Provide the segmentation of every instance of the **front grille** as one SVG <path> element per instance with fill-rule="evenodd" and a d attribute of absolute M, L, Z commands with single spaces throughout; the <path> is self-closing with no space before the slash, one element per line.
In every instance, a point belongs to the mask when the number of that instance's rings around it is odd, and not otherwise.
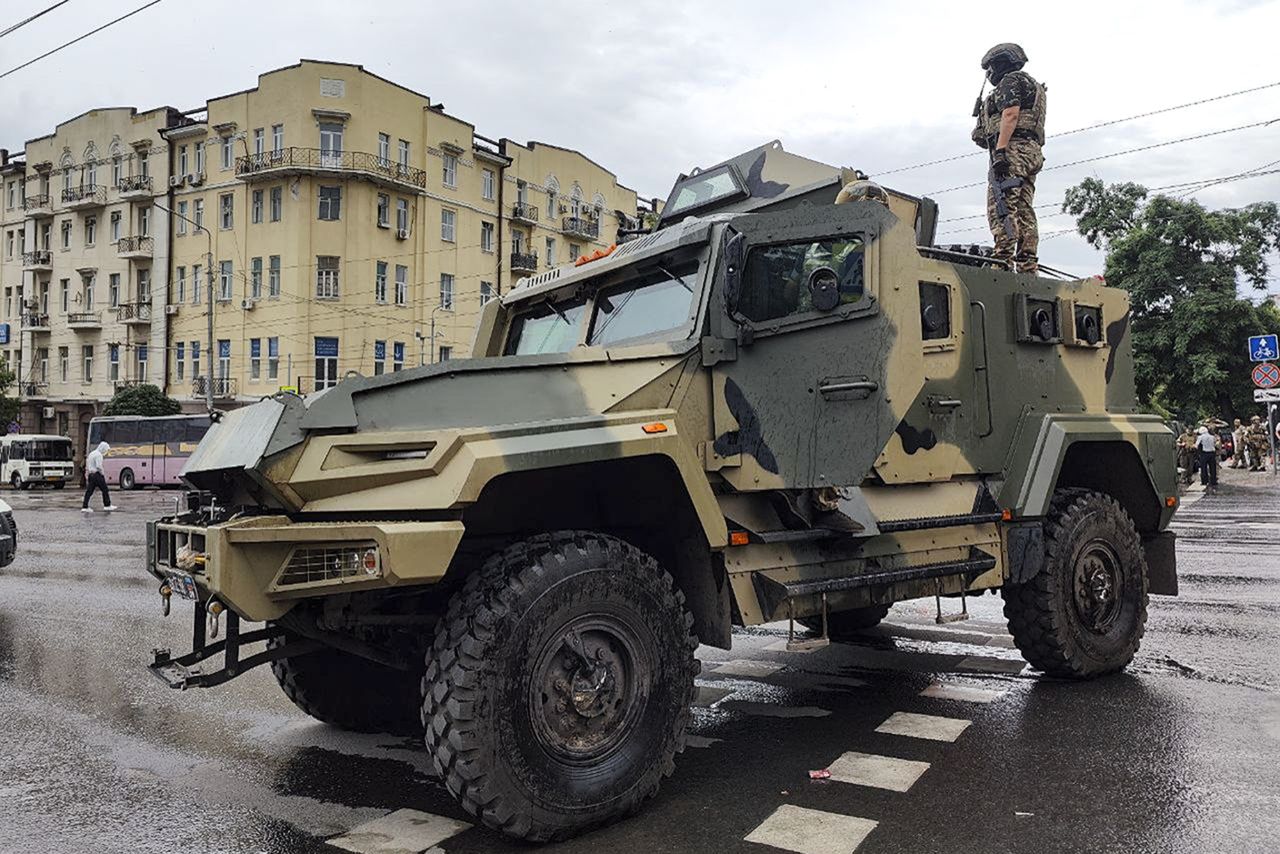
<path fill-rule="evenodd" d="M 292 553 L 273 585 L 278 588 L 327 583 L 381 575 L 381 563 L 376 543 L 364 543 L 333 545 L 299 546 Z M 367 554 L 372 552 L 372 570 L 366 564 Z"/>

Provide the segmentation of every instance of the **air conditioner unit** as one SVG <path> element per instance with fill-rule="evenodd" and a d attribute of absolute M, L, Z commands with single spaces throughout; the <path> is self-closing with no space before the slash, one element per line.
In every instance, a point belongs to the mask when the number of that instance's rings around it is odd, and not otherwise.
<path fill-rule="evenodd" d="M 165 305 L 165 314 L 168 316 L 172 316 L 178 314 L 179 306 L 175 304 Z"/>
<path fill-rule="evenodd" d="M 181 186 L 184 180 L 184 176 L 180 175 L 172 175 L 169 179 L 169 186 L 172 188 L 176 188 Z"/>
<path fill-rule="evenodd" d="M 192 173 L 187 176 L 188 182 L 193 186 L 197 186 L 203 183 L 205 179 L 205 175 L 202 171 L 198 173 Z"/>
<path fill-rule="evenodd" d="M 410 233 L 407 228 L 398 228 L 396 231 L 396 235 L 397 239 L 404 240 L 408 239 Z"/>
<path fill-rule="evenodd" d="M 50 406 L 47 406 L 42 408 L 42 417 L 45 419 L 51 419 L 56 416 L 56 412 L 54 407 Z"/>
<path fill-rule="evenodd" d="M 252 310 L 256 304 L 256 300 L 249 298 L 241 299 L 240 305 L 241 309 L 247 311 Z"/>

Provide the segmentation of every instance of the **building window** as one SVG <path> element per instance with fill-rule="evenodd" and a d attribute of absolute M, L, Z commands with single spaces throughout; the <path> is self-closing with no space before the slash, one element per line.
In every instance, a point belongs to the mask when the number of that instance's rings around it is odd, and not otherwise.
<path fill-rule="evenodd" d="M 178 215 L 175 230 L 177 235 L 180 236 L 187 234 L 188 204 L 187 200 L 178 201 L 177 208 Z"/>
<path fill-rule="evenodd" d="M 388 134 L 379 132 L 378 137 L 378 164 L 384 168 L 390 166 L 390 138 Z"/>
<path fill-rule="evenodd" d="M 138 302 L 149 304 L 151 301 L 150 269 L 139 269 L 137 275 L 137 294 Z"/>
<path fill-rule="evenodd" d="M 145 179 L 149 177 L 149 160 L 147 154 L 144 152 L 140 152 L 136 158 L 138 165 L 138 170 L 139 177 Z"/>
<path fill-rule="evenodd" d="M 281 124 L 276 124 L 272 126 L 272 150 L 274 154 L 282 154 L 284 146 L 284 126 Z"/>
<path fill-rule="evenodd" d="M 83 278 L 82 283 L 82 301 L 84 310 L 88 312 L 92 311 L 94 307 L 94 290 L 95 280 L 94 276 L 90 275 Z"/>
<path fill-rule="evenodd" d="M 261 298 L 263 265 L 261 257 L 253 257 L 251 263 L 250 297 L 255 300 Z"/>
<path fill-rule="evenodd" d="M 121 237 L 121 225 L 122 217 L 120 211 L 115 211 L 110 214 L 110 238 L 112 242 L 117 242 Z"/>
<path fill-rule="evenodd" d="M 43 383 L 48 382 L 49 352 L 48 347 L 40 347 L 37 352 L 39 365 L 39 381 Z"/>
<path fill-rule="evenodd" d="M 336 386 L 338 379 L 338 368 L 339 340 L 335 337 L 315 337 L 315 385 L 316 391 Z"/>
<path fill-rule="evenodd" d="M 382 375 L 385 371 L 386 342 L 382 340 L 376 340 L 374 343 L 374 360 L 373 364 L 374 368 L 373 372 L 374 376 Z"/>
<path fill-rule="evenodd" d="M 205 147 L 203 143 L 197 143 L 193 146 L 195 153 L 195 175 L 203 175 L 205 171 Z"/>
<path fill-rule="evenodd" d="M 120 274 L 116 273 L 109 274 L 109 308 L 117 308 L 120 304 Z"/>
<path fill-rule="evenodd" d="M 480 244 L 481 250 L 485 252 L 494 252 L 494 223 L 482 222 Z"/>
<path fill-rule="evenodd" d="M 396 228 L 402 233 L 408 233 L 408 204 L 406 199 L 397 199 L 396 220 Z"/>
<path fill-rule="evenodd" d="M 201 354 L 199 341 L 191 341 L 190 345 L 191 355 L 191 374 L 193 378 L 200 376 L 200 358 Z"/>
<path fill-rule="evenodd" d="M 384 305 L 387 301 L 387 262 L 383 261 L 377 261 L 375 271 L 375 301 Z"/>
<path fill-rule="evenodd" d="M 191 300 L 192 304 L 197 305 L 201 303 L 201 295 L 206 285 L 202 278 L 202 267 L 198 264 L 192 265 L 192 295 Z"/>
<path fill-rule="evenodd" d="M 482 196 L 485 200 L 492 201 L 496 199 L 496 176 L 494 171 L 489 169 L 484 169 L 482 172 Z"/>
<path fill-rule="evenodd" d="M 273 187 L 270 191 L 270 222 L 277 222 L 281 220 L 282 216 L 282 187 Z"/>
<path fill-rule="evenodd" d="M 121 156 L 117 155 L 112 158 L 112 186 L 119 187 L 123 177 L 123 162 Z"/>
<path fill-rule="evenodd" d="M 193 221 L 198 229 L 203 227 L 204 211 L 204 199 L 197 199 L 193 201 Z"/>
<path fill-rule="evenodd" d="M 60 382 L 67 383 L 69 379 L 69 348 L 65 346 L 59 348 L 59 360 Z"/>
<path fill-rule="evenodd" d="M 337 221 L 340 217 L 341 188 L 321 186 L 319 190 L 319 202 L 318 219 L 326 221 Z"/>
<path fill-rule="evenodd" d="M 396 265 L 395 274 L 395 304 L 398 306 L 403 306 L 407 304 L 407 289 L 408 267 L 405 265 Z"/>
<path fill-rule="evenodd" d="M 321 123 L 319 127 L 320 137 L 320 152 L 321 166 L 328 168 L 337 168 L 341 166 L 341 159 L 343 148 L 343 125 L 339 123 Z"/>
<path fill-rule="evenodd" d="M 555 259 L 556 243 L 554 239 L 549 237 L 545 239 L 545 247 L 546 263 L 549 268 L 554 267 L 556 262 Z"/>
<path fill-rule="evenodd" d="M 70 220 L 66 220 L 61 223 L 61 248 L 64 250 L 69 250 L 71 245 L 72 224 Z"/>
<path fill-rule="evenodd" d="M 281 261 L 280 256 L 276 255 L 269 256 L 268 269 L 268 296 L 271 298 L 279 298 L 280 294 L 280 281 Z"/>
<path fill-rule="evenodd" d="M 279 372 L 279 341 L 278 337 L 271 337 L 267 339 L 268 344 L 267 373 L 268 380 L 277 380 Z"/>
<path fill-rule="evenodd" d="M 15 233 L 12 229 L 6 232 L 6 257 L 10 259 L 14 258 L 15 244 Z"/>
<path fill-rule="evenodd" d="M 176 295 L 175 304 L 183 304 L 186 300 L 186 270 L 185 266 L 178 266 L 176 269 Z"/>
<path fill-rule="evenodd" d="M 482 281 L 480 284 L 480 302 L 481 306 L 485 305 L 494 298 L 494 288 L 491 282 Z"/>
<path fill-rule="evenodd" d="M 401 139 L 398 142 L 398 160 L 401 174 L 406 173 L 409 167 L 410 161 L 410 144 L 407 140 Z"/>
<path fill-rule="evenodd" d="M 178 165 L 177 176 L 184 176 L 188 174 L 188 145 L 184 144 L 179 147 Z"/>
<path fill-rule="evenodd" d="M 119 369 L 119 344 L 112 343 L 108 345 L 109 365 L 109 380 L 113 382 L 120 380 Z"/>
<path fill-rule="evenodd" d="M 450 360 L 452 355 L 452 346 L 440 345 L 438 352 L 438 362 L 446 362 Z"/>
<path fill-rule="evenodd" d="M 218 359 L 217 376 L 224 388 L 227 385 L 226 380 L 231 374 L 231 343 L 229 339 L 221 339 L 217 341 L 218 353 Z"/>
<path fill-rule="evenodd" d="M 88 189 L 92 189 L 96 187 L 96 171 L 97 165 L 95 161 L 89 161 L 85 168 L 85 175 L 84 184 Z"/>
<path fill-rule="evenodd" d="M 457 173 L 457 160 L 456 156 L 449 154 L 444 154 L 442 158 L 443 161 L 442 178 L 444 186 L 452 188 L 456 187 Z"/>
<path fill-rule="evenodd" d="M 558 213 L 557 208 L 557 196 L 556 191 L 548 190 L 547 197 L 547 216 L 549 221 L 554 220 Z"/>
<path fill-rule="evenodd" d="M 448 242 L 454 242 L 456 234 L 456 212 L 448 209 L 443 209 L 441 213 L 441 239 Z"/>
<path fill-rule="evenodd" d="M 379 193 L 377 203 L 377 225 L 384 228 L 390 226 L 390 199 L 388 195 Z"/>
<path fill-rule="evenodd" d="M 69 279 L 60 279 L 60 304 L 61 314 L 65 314 L 69 313 Z"/>
<path fill-rule="evenodd" d="M 140 382 L 146 383 L 148 377 L 148 365 L 149 349 L 147 344 L 139 344 L 136 348 L 136 379 Z"/>
<path fill-rule="evenodd" d="M 255 382 L 259 381 L 261 377 L 261 338 L 249 338 L 250 362 L 250 381 Z"/>
<path fill-rule="evenodd" d="M 234 140 L 232 136 L 225 136 L 221 138 L 220 151 L 221 149 L 221 170 L 229 170 L 233 167 L 234 153 Z"/>
<path fill-rule="evenodd" d="M 402 370 L 404 365 L 404 356 L 405 346 L 404 342 L 393 342 L 393 372 L 398 372 Z"/>
<path fill-rule="evenodd" d="M 142 236 L 149 236 L 149 226 L 151 215 L 151 207 L 138 208 L 138 234 Z"/>
<path fill-rule="evenodd" d="M 17 181 L 10 181 L 7 185 L 7 208 L 12 209 L 16 207 L 16 197 Z"/>
<path fill-rule="evenodd" d="M 454 275 L 447 273 L 442 273 L 440 280 L 440 307 L 444 310 L 453 310 L 453 299 Z"/>
<path fill-rule="evenodd" d="M 233 263 L 229 260 L 219 261 L 219 286 L 217 299 L 220 301 L 231 301 L 233 293 Z"/>
<path fill-rule="evenodd" d="M 177 381 L 183 381 L 185 376 L 185 342 L 177 342 L 175 345 L 175 377 Z"/>
<path fill-rule="evenodd" d="M 94 345 L 88 344 L 82 346 L 83 370 L 83 382 L 90 384 L 93 380 Z"/>
<path fill-rule="evenodd" d="M 232 193 L 224 193 L 219 196 L 220 228 L 224 230 L 228 230 L 233 228 L 234 213 L 234 197 Z"/>
<path fill-rule="evenodd" d="M 251 215 L 251 222 L 254 224 L 259 224 L 263 222 L 264 202 L 264 191 L 259 189 L 252 192 Z"/>
<path fill-rule="evenodd" d="M 259 157 L 264 153 L 265 139 L 264 128 L 258 128 L 253 130 L 254 148 L 254 154 Z"/>
<path fill-rule="evenodd" d="M 569 257 L 567 260 L 568 264 L 574 262 L 583 255 L 583 248 L 580 244 L 570 243 L 569 246 Z"/>
<path fill-rule="evenodd" d="M 340 259 L 335 256 L 317 256 L 317 265 L 316 294 L 317 299 L 337 299 L 339 295 L 339 271 Z"/>

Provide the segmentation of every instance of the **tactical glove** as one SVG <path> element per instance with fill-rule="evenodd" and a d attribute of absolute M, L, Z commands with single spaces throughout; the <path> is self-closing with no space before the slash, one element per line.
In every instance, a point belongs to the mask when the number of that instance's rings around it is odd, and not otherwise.
<path fill-rule="evenodd" d="M 995 176 L 999 180 L 1005 180 L 1009 175 L 1010 166 L 1007 149 L 996 149 L 993 154 L 992 159 L 992 165 Z"/>

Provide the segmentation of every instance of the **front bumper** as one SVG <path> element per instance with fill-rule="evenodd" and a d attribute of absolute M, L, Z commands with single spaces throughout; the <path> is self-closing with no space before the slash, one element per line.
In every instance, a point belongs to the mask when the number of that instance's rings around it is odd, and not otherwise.
<path fill-rule="evenodd" d="M 242 618 L 254 621 L 274 620 L 286 613 L 300 600 L 333 594 L 437 582 L 444 576 L 465 530 L 459 521 L 417 522 L 294 522 L 284 516 L 253 516 L 207 526 L 187 523 L 178 518 L 148 523 L 147 570 L 179 593 L 187 585 L 200 603 L 215 597 Z M 371 551 L 375 556 L 375 570 L 347 559 L 361 557 Z"/>

